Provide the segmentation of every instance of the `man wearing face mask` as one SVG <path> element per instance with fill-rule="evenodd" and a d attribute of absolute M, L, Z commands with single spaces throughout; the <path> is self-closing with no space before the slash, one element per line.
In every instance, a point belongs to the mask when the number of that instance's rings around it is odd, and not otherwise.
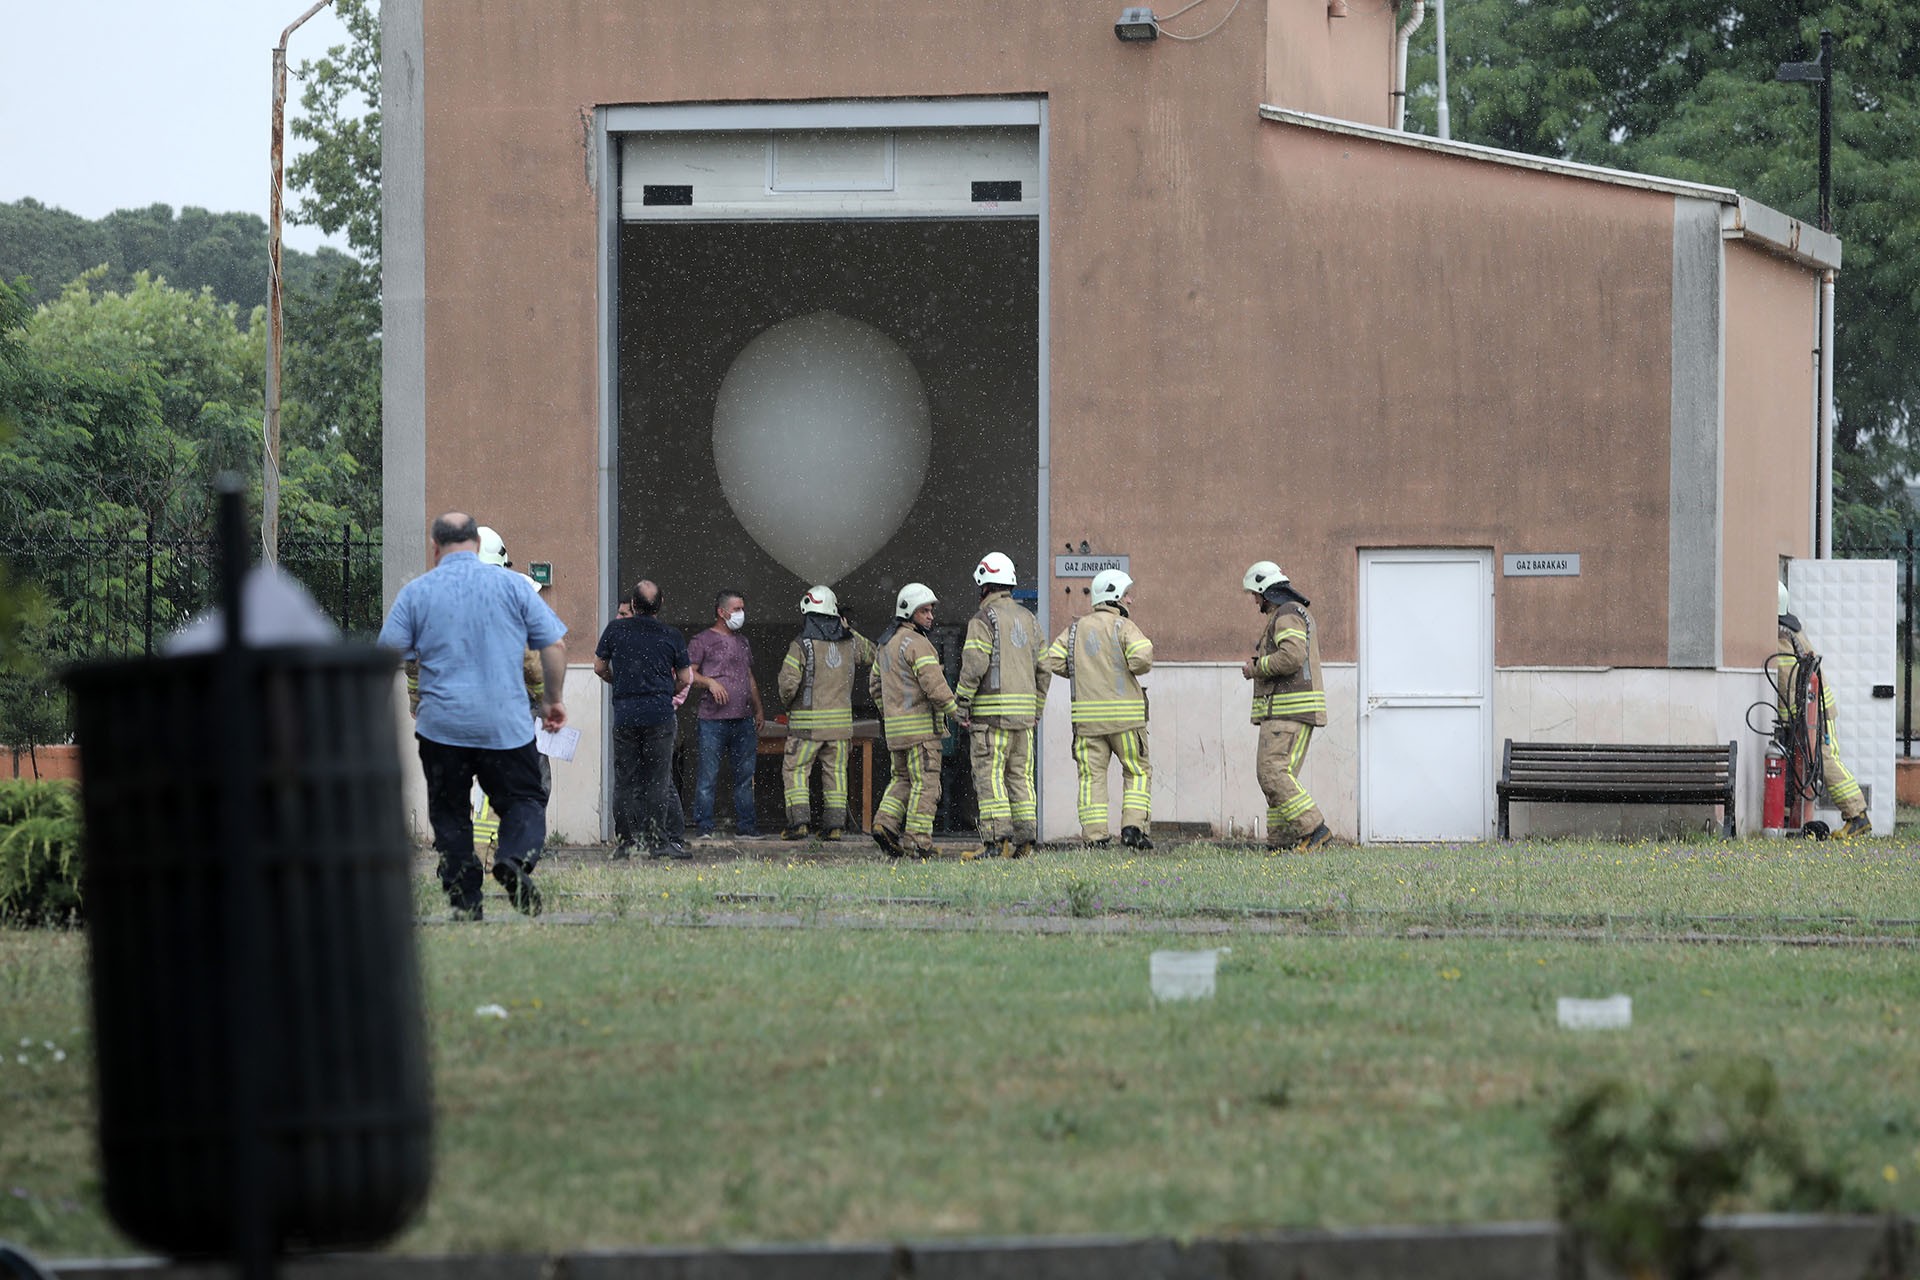
<path fill-rule="evenodd" d="M 754 786 L 759 730 L 763 717 L 761 696 L 752 672 L 750 645 L 742 632 L 746 619 L 744 596 L 733 588 L 724 588 L 716 594 L 714 624 L 689 640 L 687 652 L 692 666 L 691 686 L 697 690 L 698 756 L 693 819 L 697 838 L 712 838 L 715 827 L 715 796 L 722 755 L 732 763 L 735 831 L 740 839 L 758 839 Z"/>

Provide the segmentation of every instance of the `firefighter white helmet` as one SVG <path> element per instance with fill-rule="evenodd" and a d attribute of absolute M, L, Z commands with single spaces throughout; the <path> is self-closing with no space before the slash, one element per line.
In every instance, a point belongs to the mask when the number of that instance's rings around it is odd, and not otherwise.
<path fill-rule="evenodd" d="M 1126 595 L 1133 585 L 1134 580 L 1125 572 L 1117 569 L 1107 569 L 1096 575 L 1091 584 L 1091 599 L 1094 604 L 1107 603 L 1119 603 Z"/>
<path fill-rule="evenodd" d="M 1275 562 L 1262 560 L 1249 567 L 1243 577 L 1243 588 L 1258 595 L 1272 585 L 1289 583 L 1290 579 Z"/>
<path fill-rule="evenodd" d="M 902 619 L 910 619 L 921 607 L 937 603 L 937 598 L 934 592 L 922 583 L 910 582 L 901 588 L 897 598 L 895 616 Z"/>
<path fill-rule="evenodd" d="M 1778 585 L 1778 612 L 1781 617 L 1791 613 L 1789 589 L 1785 583 L 1781 581 Z"/>
<path fill-rule="evenodd" d="M 993 584 L 1012 586 L 1017 585 L 1017 578 L 1013 562 L 1004 554 L 997 552 L 990 552 L 980 560 L 974 574 L 974 580 L 977 586 Z"/>
<path fill-rule="evenodd" d="M 487 526 L 479 526 L 478 531 L 480 544 L 477 558 L 482 562 L 503 567 L 510 567 L 511 563 L 502 538 L 495 530 Z"/>
<path fill-rule="evenodd" d="M 800 602 L 800 611 L 804 614 L 818 614 L 831 617 L 838 617 L 840 612 L 835 593 L 826 585 L 818 585 L 809 589 Z"/>

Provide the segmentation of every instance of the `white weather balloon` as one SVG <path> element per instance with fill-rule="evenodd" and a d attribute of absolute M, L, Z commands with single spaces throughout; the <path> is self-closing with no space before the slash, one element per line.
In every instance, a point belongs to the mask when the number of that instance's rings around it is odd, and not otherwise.
<path fill-rule="evenodd" d="M 830 311 L 820 311 L 775 324 L 751 340 L 732 363 L 718 390 L 713 423 L 713 451 L 723 492 L 744 527 L 757 543 L 802 580 L 833 582 L 867 561 L 901 527 L 925 479 L 931 448 L 930 412 L 922 381 L 905 351 L 877 328 Z"/>

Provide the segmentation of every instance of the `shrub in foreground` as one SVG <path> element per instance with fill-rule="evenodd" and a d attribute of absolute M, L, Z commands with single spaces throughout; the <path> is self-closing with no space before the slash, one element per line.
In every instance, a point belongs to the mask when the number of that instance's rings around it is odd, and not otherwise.
<path fill-rule="evenodd" d="M 19 925 L 73 924 L 81 918 L 82 904 L 79 802 L 76 786 L 66 781 L 0 780 L 0 923 Z"/>

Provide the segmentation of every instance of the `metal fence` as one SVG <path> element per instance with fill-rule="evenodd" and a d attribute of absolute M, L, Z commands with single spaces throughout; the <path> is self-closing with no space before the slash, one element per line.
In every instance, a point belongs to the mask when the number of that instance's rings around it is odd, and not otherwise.
<path fill-rule="evenodd" d="M 212 537 L 158 535 L 150 523 L 142 535 L 100 533 L 82 523 L 56 533 L 41 533 L 10 546 L 9 567 L 12 579 L 35 585 L 56 611 L 59 632 L 50 648 L 64 661 L 152 654 L 165 636 L 216 603 L 219 590 L 216 542 Z M 305 529 L 280 536 L 279 565 L 306 588 L 343 633 L 371 636 L 382 622 L 380 537 L 376 531 L 357 532 L 350 523 L 336 531 Z"/>
<path fill-rule="evenodd" d="M 1900 612 L 1896 638 L 1899 666 L 1896 688 L 1899 700 L 1896 712 L 1896 738 L 1902 756 L 1913 757 L 1915 744 L 1914 707 L 1915 645 L 1918 602 L 1916 598 L 1916 529 L 1905 529 L 1903 542 L 1890 545 L 1835 545 L 1834 556 L 1840 559 L 1882 559 L 1895 561 L 1900 585 Z"/>

